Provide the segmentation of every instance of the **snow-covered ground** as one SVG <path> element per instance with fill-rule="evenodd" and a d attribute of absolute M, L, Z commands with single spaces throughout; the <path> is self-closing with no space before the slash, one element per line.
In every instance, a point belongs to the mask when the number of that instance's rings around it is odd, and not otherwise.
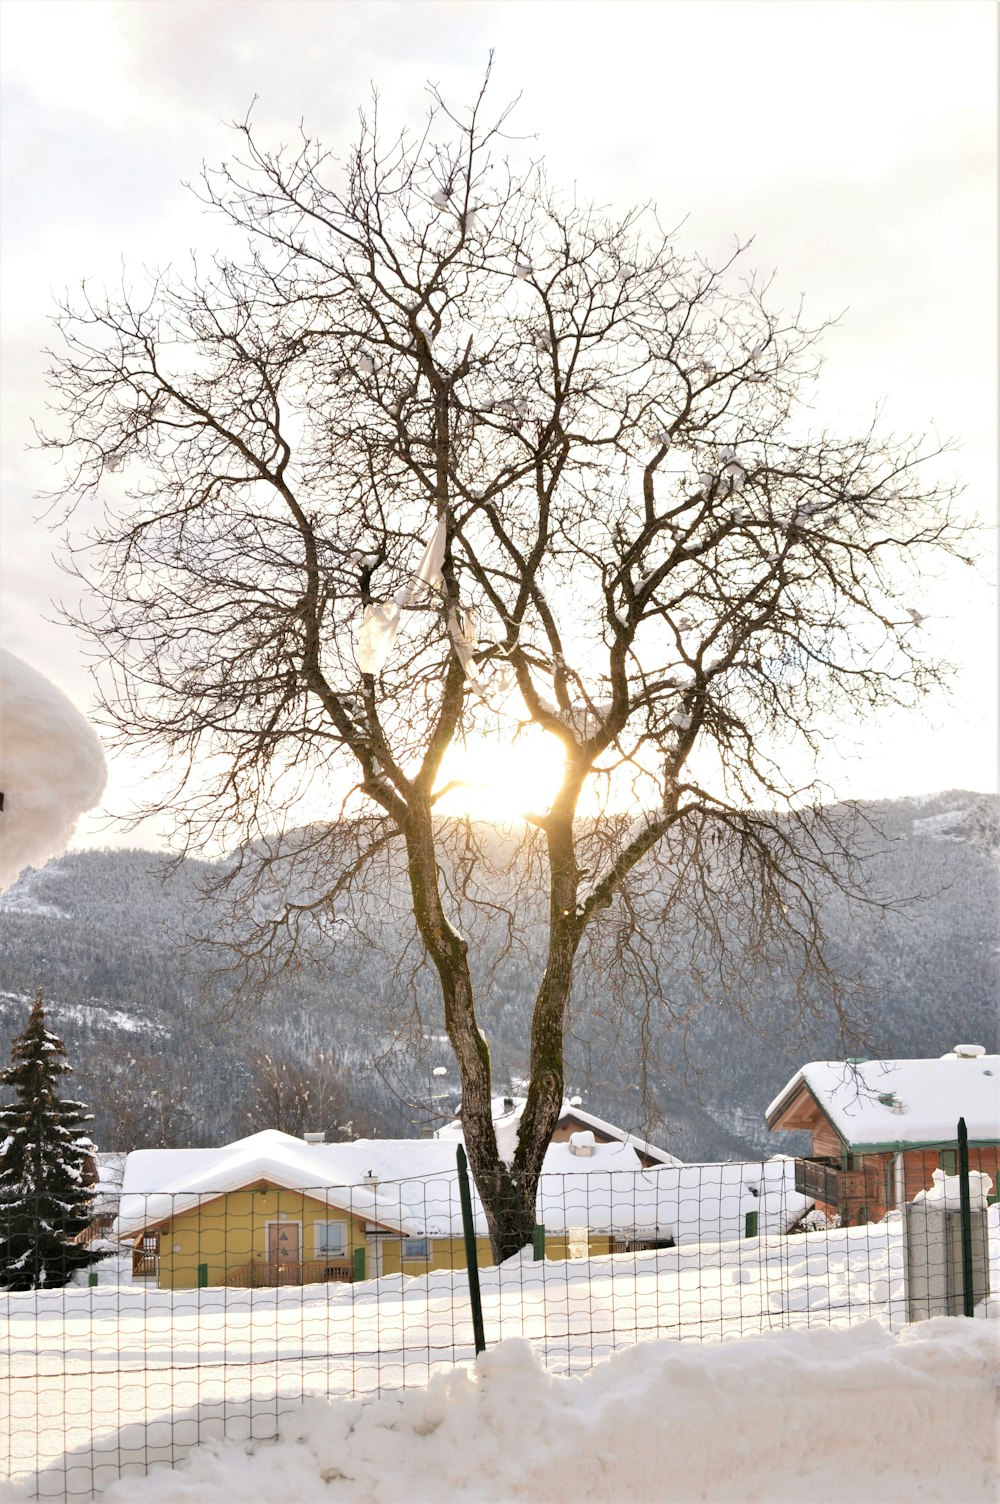
<path fill-rule="evenodd" d="M 420 1385 L 474 1359 L 467 1279 L 461 1270 L 413 1278 L 398 1276 L 352 1286 L 167 1292 L 126 1285 L 5 1296 L 9 1324 L 9 1392 L 0 1396 L 0 1412 L 8 1408 L 11 1473 L 25 1480 L 38 1467 L 41 1498 L 83 1497 L 157 1461 L 175 1461 L 194 1445 L 214 1436 L 269 1438 L 311 1397 L 366 1398 Z M 793 1329 L 838 1327 L 870 1317 L 886 1332 L 905 1326 L 900 1222 L 895 1219 L 854 1229 L 670 1249 L 577 1261 L 533 1263 L 529 1256 L 481 1273 L 487 1348 L 509 1338 L 526 1338 L 548 1374 L 580 1377 L 611 1352 L 667 1337 L 700 1343 Z"/>
<path fill-rule="evenodd" d="M 994 1418 L 995 1325 L 939 1318 L 892 1338 L 874 1322 L 846 1331 L 786 1332 L 713 1347 L 658 1342 L 634 1347 L 575 1380 L 547 1375 L 528 1343 L 512 1338 L 485 1355 L 475 1369 L 439 1375 L 427 1386 L 372 1403 L 312 1401 L 282 1422 L 276 1443 L 209 1445 L 175 1471 L 156 1469 L 146 1479 L 123 1479 L 105 1494 L 106 1504 L 266 1504 L 276 1498 L 380 1504 L 525 1500 L 580 1504 L 684 1504 L 694 1500 L 747 1504 L 913 1504 L 916 1500 L 956 1504 L 993 1504 L 996 1478 Z"/>
<path fill-rule="evenodd" d="M 914 818 L 912 822 L 912 831 L 915 836 L 925 836 L 933 839 L 945 837 L 965 821 L 969 813 L 968 809 L 963 806 L 947 810 L 932 816 L 921 818 Z"/>

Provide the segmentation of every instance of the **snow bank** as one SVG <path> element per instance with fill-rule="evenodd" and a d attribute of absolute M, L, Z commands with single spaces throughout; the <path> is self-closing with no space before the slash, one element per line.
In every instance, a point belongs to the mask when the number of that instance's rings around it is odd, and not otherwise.
<path fill-rule="evenodd" d="M 956 1211 L 961 1209 L 961 1176 L 951 1175 L 940 1169 L 935 1169 L 932 1176 L 933 1183 L 931 1189 L 919 1191 L 914 1198 L 914 1202 L 923 1202 L 942 1209 Z M 986 1209 L 993 1186 L 992 1178 L 983 1172 L 969 1171 L 970 1206 L 974 1209 Z"/>
<path fill-rule="evenodd" d="M 546 1500 L 551 1501 L 740 1501 L 908 1504 L 913 1500 L 966 1504 L 995 1499 L 993 1403 L 997 1348 L 995 1324 L 939 1317 L 892 1337 L 873 1322 L 845 1330 L 785 1332 L 714 1346 L 649 1343 L 619 1353 L 580 1379 L 545 1374 L 524 1340 L 509 1339 L 480 1359 L 476 1372 L 458 1369 L 419 1388 L 371 1403 L 311 1401 L 282 1422 L 276 1443 L 206 1445 L 178 1468 L 122 1479 L 100 1496 L 104 1504 L 270 1504 L 274 1498 L 394 1504 L 403 1499 L 446 1501 Z"/>
<path fill-rule="evenodd" d="M 64 694 L 44 676 L 7 650 L 0 649 L 0 786 L 6 798 L 0 820 L 0 892 L 12 884 L 27 865 L 37 866 L 64 851 L 80 815 L 97 804 L 108 777 L 101 743 L 89 724 Z"/>

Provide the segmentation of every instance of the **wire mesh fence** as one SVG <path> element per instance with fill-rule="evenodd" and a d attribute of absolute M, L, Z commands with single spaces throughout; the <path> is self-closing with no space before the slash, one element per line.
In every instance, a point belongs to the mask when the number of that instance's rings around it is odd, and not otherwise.
<path fill-rule="evenodd" d="M 179 1457 L 211 1437 L 259 1439 L 274 1436 L 280 1418 L 312 1396 L 364 1399 L 427 1381 L 509 1336 L 526 1337 L 550 1372 L 579 1375 L 616 1349 L 656 1338 L 709 1342 L 790 1327 L 843 1324 L 873 1318 L 894 1330 L 916 1316 L 964 1309 L 967 1249 L 947 1198 L 926 1199 L 879 1221 L 840 1227 L 798 1189 L 794 1160 L 656 1167 L 644 1171 L 603 1169 L 583 1158 L 578 1171 L 541 1177 L 533 1242 L 514 1258 L 494 1266 L 483 1209 L 473 1191 L 464 1222 L 459 1171 L 397 1180 L 371 1178 L 354 1185 L 281 1185 L 259 1165 L 247 1183 L 169 1191 L 130 1191 L 104 1206 L 83 1238 L 102 1259 L 61 1284 L 58 1269 L 42 1288 L 3 1291 L 2 1402 L 7 1419 L 0 1454 L 10 1477 L 31 1482 L 38 1498 L 87 1498 L 115 1479 Z M 987 1258 L 997 1247 L 996 1212 L 976 1206 L 974 1303 L 988 1292 Z M 917 1245 L 924 1310 L 913 1309 L 912 1268 Z M 469 1279 L 469 1239 L 479 1267 L 478 1286 Z"/>

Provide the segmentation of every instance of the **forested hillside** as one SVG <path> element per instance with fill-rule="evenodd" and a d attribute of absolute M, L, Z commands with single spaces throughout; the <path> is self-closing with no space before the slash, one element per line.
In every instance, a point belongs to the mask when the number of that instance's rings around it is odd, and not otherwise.
<path fill-rule="evenodd" d="M 103 1148 L 132 1147 L 134 1142 L 210 1144 L 270 1122 L 267 1105 L 291 1070 L 322 1075 L 325 1085 L 304 1110 L 332 1135 L 420 1132 L 456 1104 L 434 1067 L 451 1064 L 430 977 L 418 977 L 412 993 L 401 985 L 397 962 L 412 938 L 404 918 L 387 905 L 376 950 L 340 942 L 327 959 L 274 982 L 254 1011 L 229 1013 L 225 985 L 205 993 L 201 962 L 184 945 L 185 934 L 213 929 L 219 914 L 199 896 L 210 866 L 189 860 L 172 868 L 163 855 L 144 851 L 77 852 L 28 874 L 0 900 L 0 1051 L 22 1026 L 34 988 L 42 985 L 77 1068 L 75 1088 L 96 1113 L 96 1135 Z M 836 960 L 847 972 L 864 968 L 871 987 L 866 1052 L 883 1056 L 940 1054 L 962 1040 L 997 1049 L 999 807 L 995 798 L 958 792 L 868 807 L 884 834 L 870 849 L 872 891 L 913 903 L 860 925 L 830 898 L 826 916 Z M 627 1008 L 602 1008 L 600 978 L 581 991 L 571 1025 L 569 1080 L 591 1110 L 653 1136 L 686 1159 L 727 1156 L 793 1147 L 794 1138 L 777 1141 L 763 1129 L 763 1108 L 802 1060 L 843 1053 L 835 1017 L 808 1020 L 800 1032 L 788 1026 L 788 979 L 776 973 L 747 1020 L 735 1016 L 722 997 L 698 998 L 689 973 L 677 962 L 668 989 L 689 1016 L 683 1027 L 661 1028 L 651 1074 L 656 1119 L 648 1119 L 635 1071 L 639 1031 Z M 531 932 L 526 951 L 503 962 L 481 1007 L 501 1086 L 524 1068 L 520 1048 L 539 963 Z"/>

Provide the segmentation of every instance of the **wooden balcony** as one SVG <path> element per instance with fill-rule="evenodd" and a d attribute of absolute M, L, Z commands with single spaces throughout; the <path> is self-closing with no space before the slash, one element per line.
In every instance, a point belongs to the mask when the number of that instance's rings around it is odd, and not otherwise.
<path fill-rule="evenodd" d="M 844 1173 L 839 1164 L 832 1160 L 796 1158 L 794 1170 L 796 1192 L 832 1207 L 839 1207 L 843 1199 L 843 1183 Z"/>
<path fill-rule="evenodd" d="M 795 1190 L 837 1213 L 849 1224 L 869 1220 L 871 1216 L 884 1215 L 883 1171 L 876 1157 L 862 1161 L 854 1160 L 850 1169 L 844 1169 L 837 1160 L 818 1158 L 795 1160 Z"/>
<path fill-rule="evenodd" d="M 131 1271 L 133 1279 L 157 1279 L 159 1271 L 159 1234 L 143 1235 L 136 1241 L 132 1250 L 132 1267 Z"/>
<path fill-rule="evenodd" d="M 282 1261 L 278 1263 L 255 1261 L 227 1273 L 225 1280 L 226 1286 L 240 1288 L 261 1288 L 335 1282 L 340 1283 L 353 1282 L 353 1269 L 346 1263 L 333 1263 L 323 1260 L 313 1260 L 298 1263 Z"/>

